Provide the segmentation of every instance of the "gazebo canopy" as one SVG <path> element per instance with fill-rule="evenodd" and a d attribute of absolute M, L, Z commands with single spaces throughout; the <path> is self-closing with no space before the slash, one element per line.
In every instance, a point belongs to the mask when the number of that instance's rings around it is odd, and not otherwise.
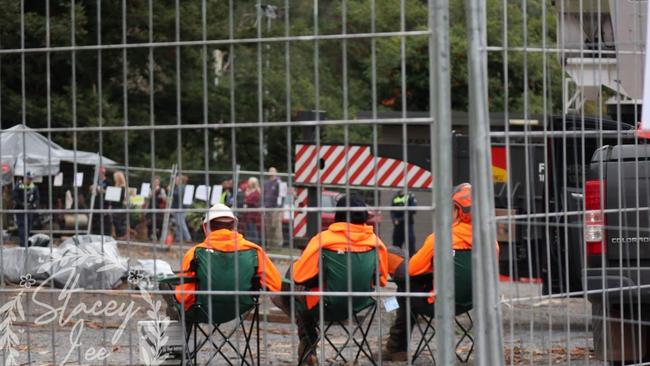
<path fill-rule="evenodd" d="M 106 166 L 118 164 L 112 160 L 95 153 L 76 150 L 67 150 L 28 127 L 21 125 L 17 125 L 0 131 L 0 156 L 3 166 L 8 165 L 14 175 L 23 176 L 27 171 L 37 176 L 56 175 L 60 169 L 60 161 L 86 165 L 95 165 L 100 164 Z"/>

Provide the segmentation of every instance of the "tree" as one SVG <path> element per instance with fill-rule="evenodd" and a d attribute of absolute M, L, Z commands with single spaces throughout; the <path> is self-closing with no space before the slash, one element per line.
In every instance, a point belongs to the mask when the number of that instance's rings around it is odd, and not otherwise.
<path fill-rule="evenodd" d="M 269 1 L 277 6 L 276 17 L 259 12 L 253 0 L 235 1 L 231 36 L 228 9 L 221 0 L 205 0 L 205 30 L 201 1 L 181 1 L 177 11 L 175 3 L 153 1 L 150 20 L 149 0 L 108 0 L 100 2 L 85 0 L 75 2 L 74 12 L 69 1 L 49 0 L 49 28 L 52 52 L 29 49 L 46 47 L 46 2 L 24 2 L 25 94 L 23 98 L 20 1 L 0 0 L 0 48 L 13 51 L 0 57 L 0 123 L 3 129 L 24 121 L 31 127 L 48 127 L 48 118 L 51 128 L 104 126 L 116 129 L 102 132 L 100 147 L 98 131 L 52 132 L 52 139 L 67 147 L 99 152 L 131 166 L 167 168 L 178 161 L 186 169 L 233 170 L 233 161 L 244 169 L 259 170 L 274 165 L 284 172 L 291 149 L 286 139 L 296 142 L 301 136 L 300 128 L 270 127 L 261 129 L 253 124 L 259 121 L 281 122 L 291 120 L 298 110 L 323 109 L 331 119 L 354 118 L 359 111 L 373 110 L 371 43 L 376 45 L 376 101 L 378 110 L 401 110 L 401 46 L 399 37 L 358 38 L 346 40 L 299 40 L 262 43 L 235 41 L 232 45 L 226 40 L 274 37 L 312 35 L 315 31 L 312 2 L 295 2 L 286 10 L 282 0 Z M 508 52 L 509 95 L 506 105 L 503 81 L 504 62 L 500 51 L 488 53 L 490 110 L 524 111 L 524 56 L 527 60 L 528 112 L 542 111 L 543 86 L 546 82 L 551 112 L 559 108 L 561 73 L 556 59 L 547 55 L 547 80 L 543 80 L 542 53 Z M 405 37 L 406 101 L 408 110 L 429 110 L 428 41 L 426 35 Z M 462 1 L 451 2 L 450 23 L 452 104 L 455 110 L 467 110 L 467 44 Z M 318 34 L 342 34 L 344 12 L 346 33 L 372 32 L 370 0 L 349 2 L 319 3 Z M 552 8 L 540 0 L 527 1 L 528 45 L 553 44 L 555 27 Z M 376 32 L 400 32 L 400 8 L 392 0 L 376 0 Z M 371 126 L 320 127 L 322 142 L 342 141 L 346 129 L 352 142 L 371 142 Z M 410 31 L 427 30 L 426 0 L 406 0 L 403 29 Z M 508 45 L 523 46 L 523 16 L 520 2 L 508 2 Z M 488 44 L 502 45 L 501 0 L 488 0 Z M 56 49 L 72 45 L 73 28 L 75 46 L 111 45 L 140 44 L 126 49 Z M 547 6 L 547 34 L 541 33 L 541 6 Z M 177 130 L 176 125 L 200 125 L 208 122 L 212 127 Z M 179 41 L 199 41 L 178 46 L 164 44 L 177 41 L 177 24 Z M 46 63 L 50 57 L 49 88 Z M 214 61 L 221 61 L 222 68 L 217 70 Z M 126 124 L 139 129 L 123 130 Z M 148 47 L 150 36 L 156 47 Z M 210 44 L 202 45 L 203 34 Z"/>

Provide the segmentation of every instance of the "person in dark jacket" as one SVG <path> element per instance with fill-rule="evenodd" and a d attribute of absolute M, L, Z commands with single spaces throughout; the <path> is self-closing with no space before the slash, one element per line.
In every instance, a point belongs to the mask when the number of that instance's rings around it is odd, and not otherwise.
<path fill-rule="evenodd" d="M 119 171 L 115 171 L 113 175 L 114 186 L 121 188 L 120 200 L 116 202 L 111 202 L 111 209 L 120 210 L 124 209 L 126 207 L 127 199 L 127 187 L 126 178 L 123 172 Z M 127 214 L 123 212 L 114 212 L 112 215 L 112 220 L 115 231 L 115 238 L 122 239 L 126 238 L 127 232 Z"/>
<path fill-rule="evenodd" d="M 33 176 L 31 172 L 27 172 L 21 182 L 17 184 L 12 193 L 12 198 L 15 209 L 24 211 L 16 214 L 16 223 L 18 227 L 18 233 L 21 247 L 25 247 L 32 229 L 33 219 L 33 215 L 30 211 L 35 210 L 39 207 L 40 201 L 39 190 L 33 182 Z"/>
<path fill-rule="evenodd" d="M 152 182 L 152 186 L 148 202 L 149 207 L 159 210 L 163 210 L 166 209 L 167 201 L 167 194 L 165 190 L 161 185 L 161 177 L 155 176 Z M 152 240 L 156 240 L 160 239 L 163 225 L 164 213 L 160 212 L 150 213 L 149 226 L 149 233 Z"/>
<path fill-rule="evenodd" d="M 264 225 L 266 245 L 280 247 L 283 245 L 282 222 L 282 212 L 278 210 L 270 210 L 264 212 Z M 267 174 L 268 178 L 264 183 L 263 197 L 264 207 L 267 209 L 276 209 L 282 207 L 282 204 L 280 194 L 280 180 L 277 175 L 277 171 L 275 167 L 270 167 Z"/>
<path fill-rule="evenodd" d="M 93 210 L 105 210 L 109 208 L 109 203 L 105 199 L 105 195 L 108 185 L 108 181 L 106 175 L 106 169 L 101 166 L 98 176 L 97 186 L 91 186 L 91 193 L 95 189 L 96 194 L 93 206 Z M 93 212 L 92 217 L 92 222 L 91 233 L 99 235 L 111 235 L 112 229 L 112 219 L 111 214 L 99 212 Z"/>
<path fill-rule="evenodd" d="M 408 233 L 408 242 L 409 256 L 412 256 L 416 252 L 414 226 L 414 220 L 415 210 L 404 210 L 403 207 L 409 207 L 418 206 L 415 198 L 412 194 L 404 192 L 400 192 L 395 195 L 392 201 L 392 206 L 398 208 L 398 209 L 391 211 L 391 218 L 394 225 L 393 238 L 393 245 L 402 248 L 406 239 L 405 234 L 406 230 Z M 408 223 L 406 222 L 407 214 L 408 212 Z"/>

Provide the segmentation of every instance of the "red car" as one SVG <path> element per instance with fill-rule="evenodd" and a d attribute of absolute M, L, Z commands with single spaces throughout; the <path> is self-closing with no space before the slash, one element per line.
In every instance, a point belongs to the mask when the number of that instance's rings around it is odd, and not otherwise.
<path fill-rule="evenodd" d="M 330 209 L 335 207 L 337 200 L 342 194 L 340 192 L 323 190 L 321 198 L 321 207 L 323 211 L 321 213 L 321 229 L 325 231 L 330 224 L 334 223 L 335 213 L 336 212 Z M 285 206 L 286 210 L 284 214 L 282 223 L 283 225 L 283 234 L 285 246 L 288 246 L 289 241 L 289 237 L 290 219 L 291 221 L 290 214 L 289 205 L 288 202 Z M 375 233 L 378 233 L 378 224 L 383 220 L 379 211 L 369 210 L 367 225 L 373 225 Z M 308 238 L 294 238 L 297 239 L 310 239 Z"/>

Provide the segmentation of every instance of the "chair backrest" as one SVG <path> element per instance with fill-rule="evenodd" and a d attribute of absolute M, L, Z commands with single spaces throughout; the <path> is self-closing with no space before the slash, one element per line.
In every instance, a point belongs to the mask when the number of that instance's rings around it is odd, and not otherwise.
<path fill-rule="evenodd" d="M 472 286 L 472 254 L 471 250 L 454 250 L 454 273 L 455 295 L 455 315 L 459 315 L 465 313 L 473 308 Z M 430 275 L 420 276 L 411 280 L 411 291 L 416 292 L 429 292 L 432 288 L 432 281 L 433 277 Z M 425 298 L 412 298 L 411 303 L 412 309 L 417 313 L 429 316 L 434 316 L 434 305 L 427 302 Z"/>
<path fill-rule="evenodd" d="M 349 291 L 358 292 L 374 292 L 373 284 L 375 283 L 377 255 L 375 250 L 360 252 L 322 250 L 321 252 L 324 270 L 324 281 L 326 291 L 337 292 L 345 292 Z M 352 310 L 356 313 L 375 303 L 373 296 L 325 296 L 324 300 L 325 314 L 327 318 L 335 320 L 342 320 L 348 318 L 349 300 L 351 300 L 352 306 Z"/>
<path fill-rule="evenodd" d="M 246 250 L 234 252 L 227 252 L 204 248 L 197 248 L 194 259 L 199 291 L 253 291 L 257 289 L 256 280 L 256 275 L 258 263 L 256 250 Z M 255 297 L 250 295 L 219 295 L 197 294 L 193 314 L 188 315 L 196 322 L 205 323 L 226 323 L 249 310 L 255 305 Z"/>
<path fill-rule="evenodd" d="M 456 315 L 459 315 L 473 309 L 473 300 L 472 289 L 473 285 L 472 280 L 472 254 L 471 250 L 456 250 L 454 254 L 455 280 L 455 293 Z"/>

